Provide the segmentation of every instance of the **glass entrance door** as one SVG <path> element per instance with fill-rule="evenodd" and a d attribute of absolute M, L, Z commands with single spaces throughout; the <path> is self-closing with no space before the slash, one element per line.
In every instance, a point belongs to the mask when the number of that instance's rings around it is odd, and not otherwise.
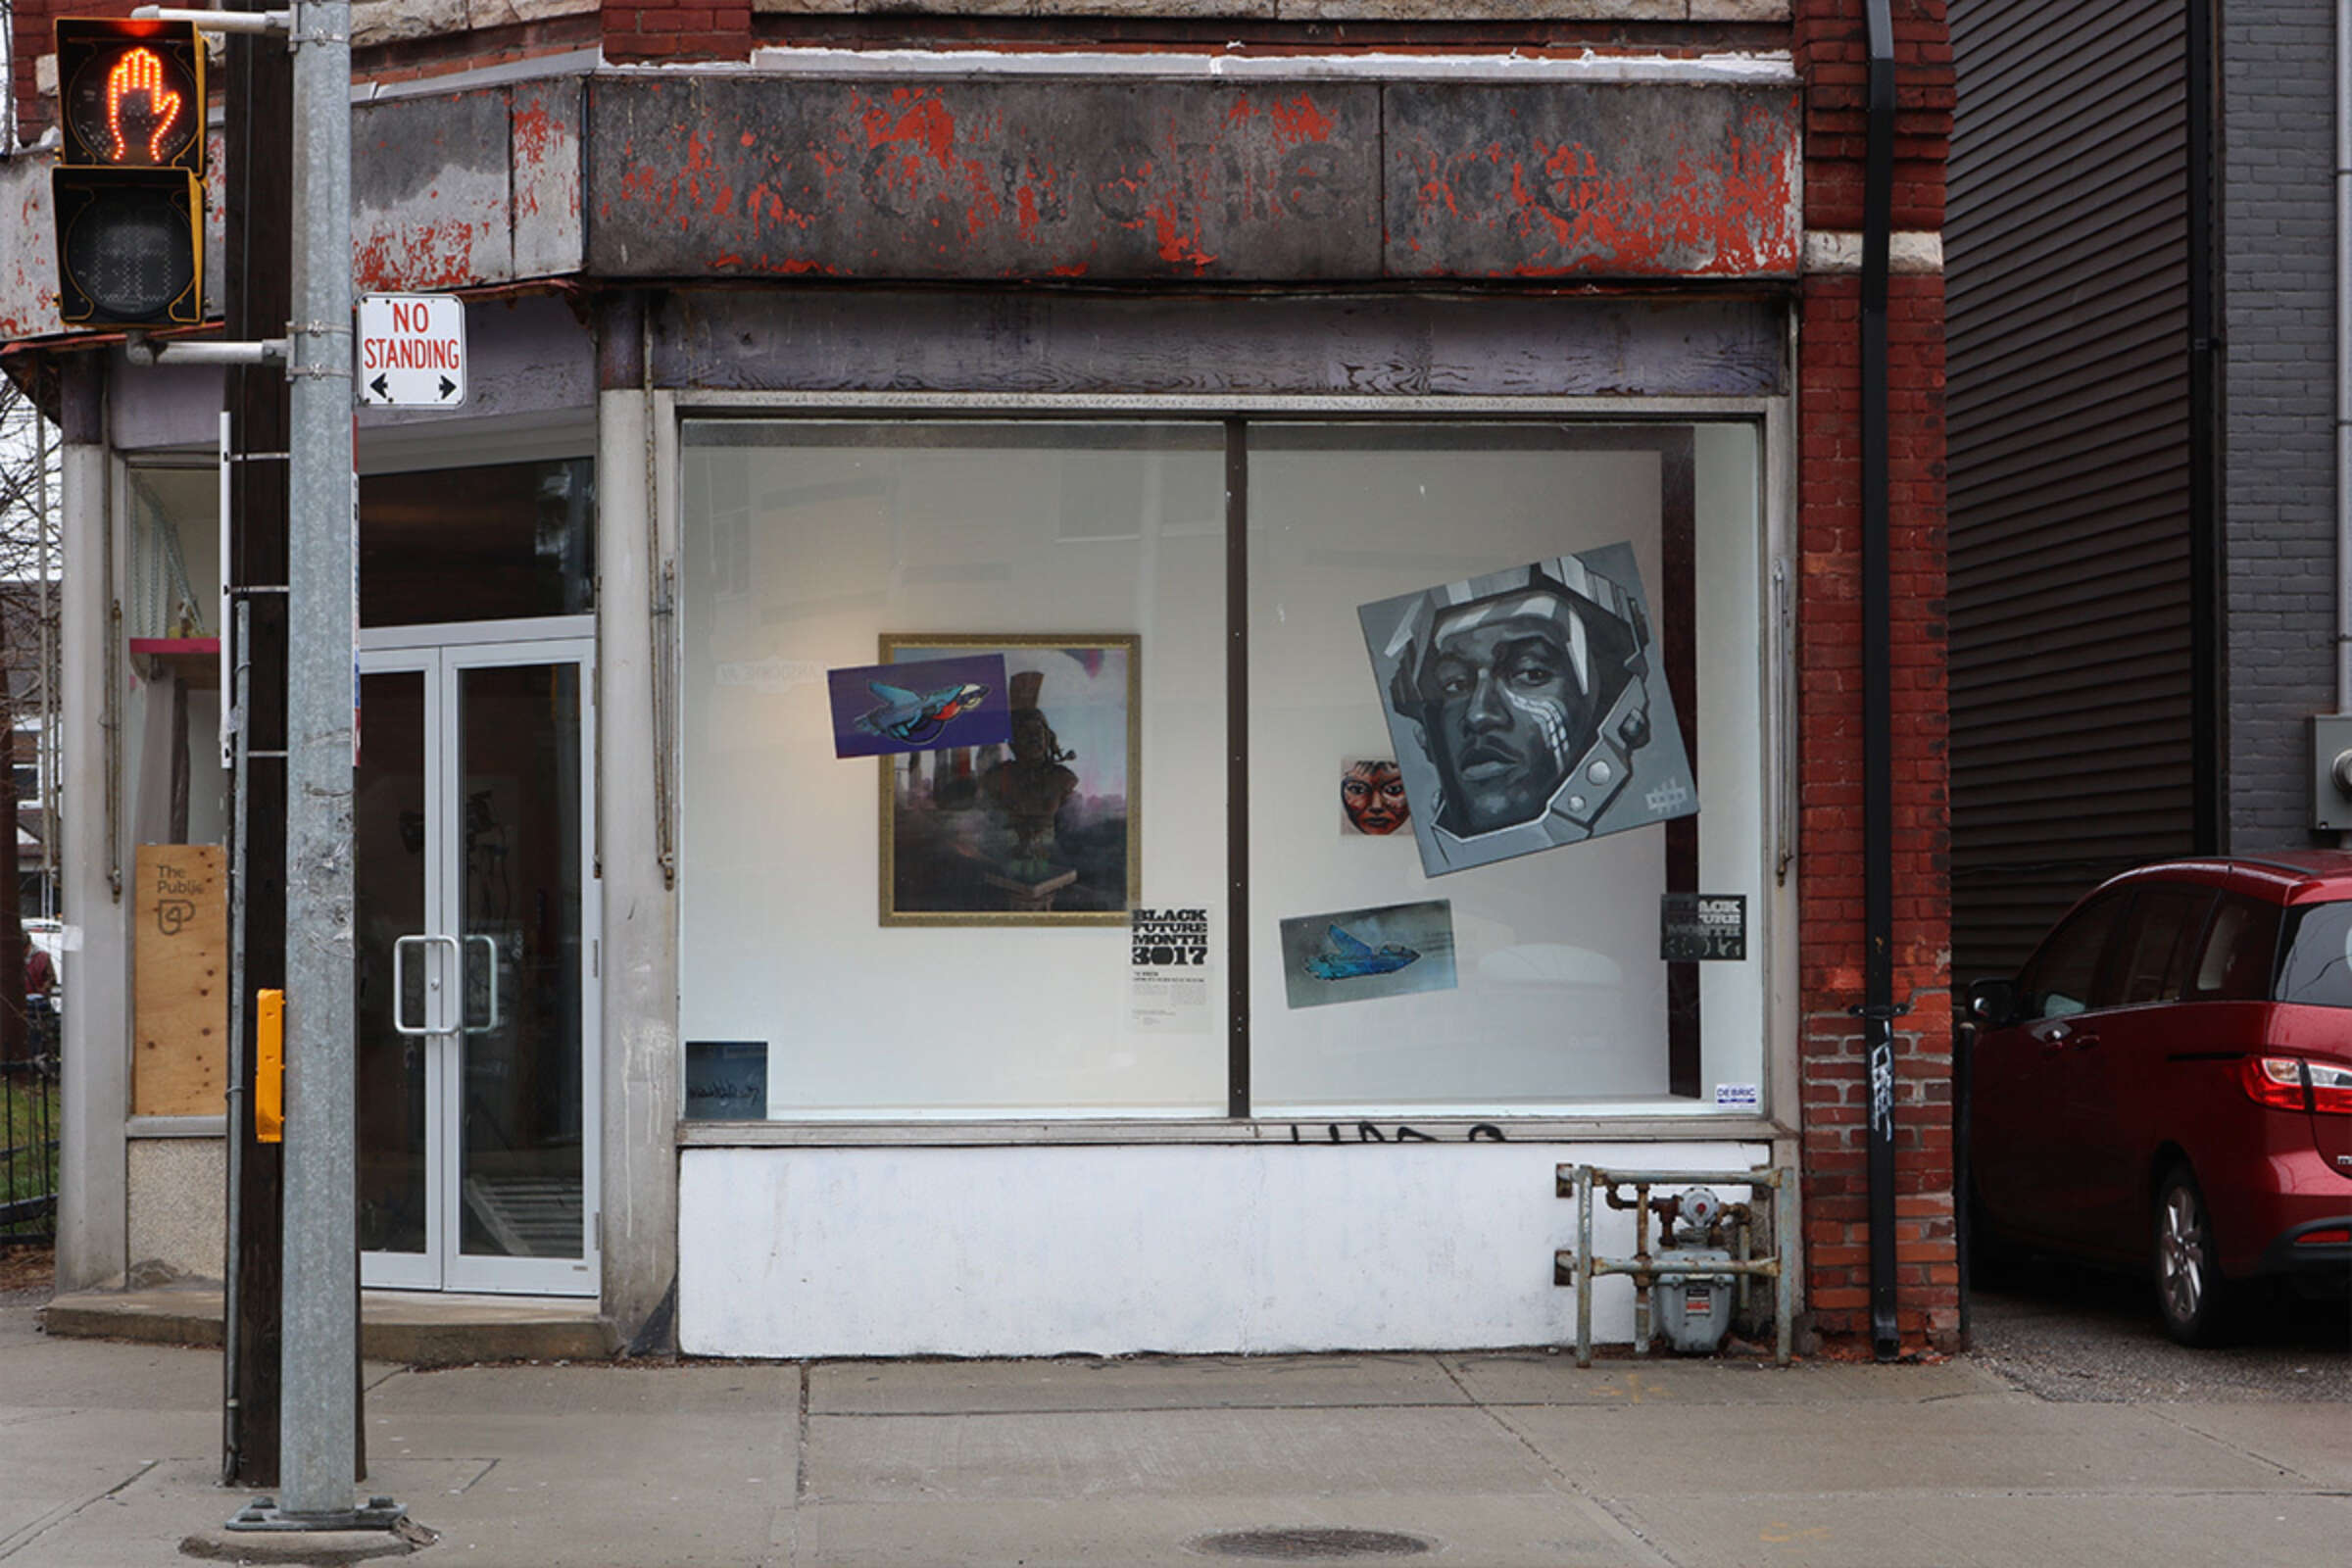
<path fill-rule="evenodd" d="M 589 640 L 510 640 L 391 648 L 379 632 L 361 656 L 361 754 L 355 779 L 360 1227 L 364 1283 L 371 1287 L 595 1296 L 597 890 L 591 869 Z"/>

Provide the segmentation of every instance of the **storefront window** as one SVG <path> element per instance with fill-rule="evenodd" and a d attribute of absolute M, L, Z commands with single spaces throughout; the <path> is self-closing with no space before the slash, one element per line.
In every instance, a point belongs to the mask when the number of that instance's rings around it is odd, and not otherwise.
<path fill-rule="evenodd" d="M 690 1113 L 791 1118 L 1147 1114 L 1485 1114 L 1762 1107 L 1765 938 L 1758 437 L 1749 425 L 845 422 L 705 419 L 684 427 L 681 1022 Z M 1010 733 L 960 747 L 934 714 L 1002 659 Z M 857 728 L 904 730 L 906 755 L 837 757 Z M 901 683 L 861 672 L 846 710 L 828 672 L 897 662 L 923 666 Z"/>
<path fill-rule="evenodd" d="M 1611 1102 L 1711 1099 L 1715 1082 L 1759 1080 L 1760 958 L 1667 961 L 1661 955 L 1664 896 L 1740 895 L 1759 907 L 1759 689 L 1754 438 L 1749 426 L 1253 426 L 1250 446 L 1250 898 L 1261 939 L 1252 942 L 1251 1089 L 1260 1113 L 1532 1111 Z M 1328 947 L 1364 910 L 1403 910 L 1359 919 L 1429 934 L 1449 950 L 1450 973 L 1434 972 L 1430 948 L 1397 974 L 1424 986 L 1341 1006 L 1320 1000 L 1344 988 L 1306 974 L 1280 922 L 1298 919 Z M 1349 764 L 1393 768 L 1420 821 L 1380 836 L 1347 830 L 1340 792 Z"/>
<path fill-rule="evenodd" d="M 773 1116 L 1221 1112 L 1225 1107 L 1226 1020 L 1220 992 L 1175 1031 L 1137 1021 L 1129 978 L 1129 906 L 1214 900 L 1226 861 L 1222 427 L 926 423 L 865 427 L 759 421 L 689 424 L 685 467 L 681 1014 L 689 1060 L 764 1061 L 764 1108 Z M 1020 720 L 1005 742 L 883 758 L 837 758 L 827 669 L 964 656 L 1002 657 Z"/>
<path fill-rule="evenodd" d="M 360 620 L 367 627 L 582 614 L 594 609 L 595 559 L 593 463 L 585 458 L 365 475 L 360 481 Z"/>
<path fill-rule="evenodd" d="M 219 843 L 226 837 L 227 775 L 218 747 L 220 700 L 218 654 L 210 640 L 220 634 L 218 467 L 137 463 L 123 468 L 128 552 L 123 630 L 129 641 L 129 687 L 122 700 L 122 758 L 131 830 L 136 843 Z"/>

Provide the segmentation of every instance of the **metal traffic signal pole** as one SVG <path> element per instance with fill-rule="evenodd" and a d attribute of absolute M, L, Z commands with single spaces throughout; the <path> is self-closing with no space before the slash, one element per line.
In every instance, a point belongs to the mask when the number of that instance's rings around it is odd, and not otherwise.
<path fill-rule="evenodd" d="M 293 13 L 295 251 L 287 373 L 290 379 L 286 948 L 286 1082 L 279 1518 L 289 1524 L 326 1529 L 353 1525 L 358 1415 L 354 1369 L 357 1320 L 355 1123 L 353 793 L 356 732 L 356 564 L 353 441 L 350 131 L 350 7 L 347 0 L 310 0 Z"/>
<path fill-rule="evenodd" d="M 288 11 L 232 13 L 142 7 L 134 15 L 230 31 L 286 31 L 293 64 L 293 285 L 287 338 L 272 342 L 162 346 L 155 360 L 255 365 L 282 358 L 289 380 L 285 908 L 285 1102 L 278 1497 L 259 1499 L 228 1522 L 231 1530 L 307 1531 L 395 1527 L 403 1511 L 387 1496 L 354 1507 L 358 1457 L 355 1047 L 353 812 L 357 693 L 349 0 L 307 0 Z"/>

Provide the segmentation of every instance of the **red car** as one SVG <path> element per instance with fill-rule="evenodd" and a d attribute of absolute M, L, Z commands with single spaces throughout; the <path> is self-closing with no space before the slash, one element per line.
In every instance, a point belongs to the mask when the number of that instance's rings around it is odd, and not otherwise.
<path fill-rule="evenodd" d="M 1969 989 L 1968 1012 L 1978 1029 L 1972 1059 L 1970 1184 L 1978 1234 L 1996 1242 L 2152 1270 L 2166 1331 L 2184 1344 L 2214 1344 L 2225 1332 L 2232 1299 L 2250 1280 L 2286 1277 L 2335 1293 L 2352 1286 L 2352 853 L 2315 851 L 2158 863 L 2118 876 L 2092 892 L 2052 930 L 2016 979 L 1979 981 Z"/>

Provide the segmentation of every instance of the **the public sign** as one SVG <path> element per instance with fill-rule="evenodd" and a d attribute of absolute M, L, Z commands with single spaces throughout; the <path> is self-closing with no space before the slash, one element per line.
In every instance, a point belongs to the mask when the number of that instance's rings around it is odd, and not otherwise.
<path fill-rule="evenodd" d="M 191 24 L 152 20 L 61 18 L 56 23 L 61 139 L 52 184 L 59 260 L 58 292 L 61 319 L 71 325 L 169 326 L 197 324 L 203 319 L 202 277 L 206 88 L 204 49 Z"/>
<path fill-rule="evenodd" d="M 466 401 L 465 306 L 463 301 L 452 295 L 377 294 L 363 296 L 358 303 L 358 381 L 360 402 L 368 407 L 455 407 Z"/>

